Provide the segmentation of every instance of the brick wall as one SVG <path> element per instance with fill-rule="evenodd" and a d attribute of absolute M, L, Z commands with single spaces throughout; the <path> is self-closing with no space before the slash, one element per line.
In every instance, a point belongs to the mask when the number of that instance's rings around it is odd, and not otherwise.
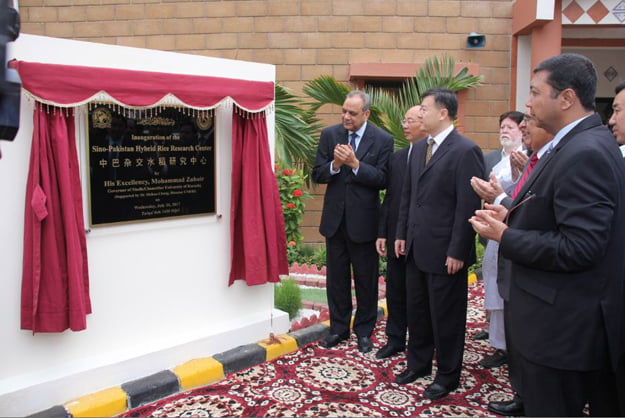
<path fill-rule="evenodd" d="M 224 0 L 220 1 L 132 0 L 22 0 L 19 7 L 23 33 L 180 52 L 250 61 L 270 63 L 277 66 L 277 81 L 299 95 L 304 83 L 320 75 L 331 75 L 341 81 L 348 81 L 349 64 L 357 62 L 422 62 L 429 57 L 446 53 L 453 56 L 457 62 L 477 63 L 484 78 L 483 86 L 467 94 L 465 133 L 485 150 L 498 148 L 498 115 L 509 109 L 511 18 L 513 0 Z M 308 243 L 324 242 L 317 231 L 323 198 L 318 197 L 307 202 L 307 209 L 302 229 Z M 486 35 L 486 48 L 465 49 L 466 35 L 473 31 Z M 328 106 L 323 108 L 322 120 L 330 124 L 339 122 L 338 108 Z M 323 195 L 324 188 L 320 185 L 311 191 L 316 195 Z"/>

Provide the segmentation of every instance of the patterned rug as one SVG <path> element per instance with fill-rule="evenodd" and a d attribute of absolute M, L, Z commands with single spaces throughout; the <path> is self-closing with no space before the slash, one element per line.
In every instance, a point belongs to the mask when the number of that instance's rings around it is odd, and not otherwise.
<path fill-rule="evenodd" d="M 275 417 L 302 416 L 396 417 L 433 416 L 493 416 L 486 408 L 487 402 L 510 399 L 512 395 L 508 383 L 506 366 L 486 370 L 479 365 L 481 359 L 492 352 L 488 341 L 474 341 L 471 337 L 485 326 L 482 298 L 482 282 L 469 286 L 469 304 L 463 368 L 460 387 L 445 398 L 435 401 L 426 400 L 421 395 L 425 387 L 432 382 L 433 376 L 427 376 L 407 385 L 394 384 L 395 375 L 403 371 L 406 365 L 405 355 L 398 355 L 382 360 L 375 359 L 375 353 L 385 342 L 385 319 L 379 320 L 372 338 L 375 350 L 364 355 L 358 351 L 355 336 L 332 349 L 324 349 L 315 341 L 294 352 L 265 363 L 229 375 L 219 382 L 172 396 L 128 411 L 119 417 L 248 417 L 252 416 Z"/>

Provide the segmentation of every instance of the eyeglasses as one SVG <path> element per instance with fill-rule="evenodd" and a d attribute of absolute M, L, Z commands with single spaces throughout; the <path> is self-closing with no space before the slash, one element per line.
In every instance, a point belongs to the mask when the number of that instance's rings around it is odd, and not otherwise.
<path fill-rule="evenodd" d="M 399 122 L 403 125 L 409 125 L 413 124 L 417 122 L 417 120 L 413 119 L 404 119 Z"/>

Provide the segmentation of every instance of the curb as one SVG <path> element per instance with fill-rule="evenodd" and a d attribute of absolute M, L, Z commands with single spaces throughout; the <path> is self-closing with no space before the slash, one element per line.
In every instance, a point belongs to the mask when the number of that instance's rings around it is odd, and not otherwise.
<path fill-rule="evenodd" d="M 329 320 L 299 330 L 260 341 L 254 344 L 243 345 L 211 357 L 191 360 L 170 370 L 165 370 L 139 379 L 124 383 L 118 387 L 109 388 L 27 416 L 33 418 L 112 417 L 137 407 L 189 389 L 206 385 L 222 379 L 228 374 L 245 369 L 295 351 L 305 345 L 323 338 L 329 334 Z M 378 305 L 377 319 L 385 317 L 387 305 L 383 302 Z"/>

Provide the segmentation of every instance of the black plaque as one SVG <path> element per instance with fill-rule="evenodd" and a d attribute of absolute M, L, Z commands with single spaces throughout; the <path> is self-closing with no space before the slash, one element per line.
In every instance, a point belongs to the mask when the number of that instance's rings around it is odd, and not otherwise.
<path fill-rule="evenodd" d="M 132 110 L 113 105 L 97 105 L 88 111 L 89 136 L 88 141 L 90 216 L 91 225 L 95 226 L 105 224 L 140 221 L 183 216 L 211 214 L 215 212 L 215 177 L 214 122 L 212 112 L 170 107 L 142 110 Z"/>

